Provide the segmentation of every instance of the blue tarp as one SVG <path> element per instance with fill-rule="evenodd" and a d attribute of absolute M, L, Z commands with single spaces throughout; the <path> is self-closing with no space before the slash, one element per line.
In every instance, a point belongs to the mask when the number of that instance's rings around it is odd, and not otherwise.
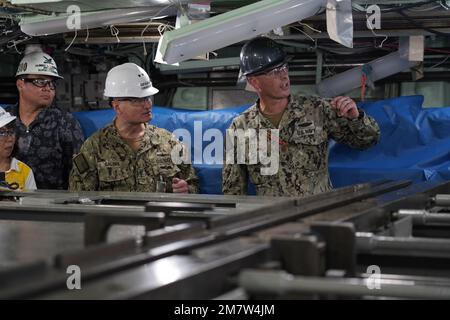
<path fill-rule="evenodd" d="M 407 179 L 415 182 L 428 181 L 442 181 L 450 179 L 450 107 L 422 109 L 423 96 L 410 96 L 364 104 L 360 105 L 372 116 L 376 119 L 381 129 L 380 141 L 376 146 L 364 151 L 358 151 L 341 144 L 334 144 L 330 149 L 330 173 L 333 184 L 336 187 L 380 179 L 389 179 L 394 180 Z"/>
<path fill-rule="evenodd" d="M 213 128 L 217 128 L 223 132 L 227 129 L 234 117 L 246 110 L 251 105 L 242 106 L 218 110 L 208 111 L 187 111 L 184 109 L 168 108 L 155 106 L 152 108 L 153 118 L 150 123 L 154 125 L 168 130 L 172 132 L 176 129 L 182 128 L 187 129 L 194 137 L 194 125 L 197 120 L 197 126 L 201 124 L 203 131 Z M 89 137 L 92 133 L 105 126 L 113 120 L 115 113 L 111 108 L 103 110 L 76 112 L 74 114 L 76 118 L 80 121 L 85 137 Z"/>
<path fill-rule="evenodd" d="M 334 186 L 339 187 L 364 182 L 382 179 L 398 180 L 405 179 L 415 182 L 430 181 L 442 181 L 450 179 L 450 107 L 422 109 L 423 96 L 410 96 L 368 103 L 359 104 L 365 111 L 376 119 L 381 129 L 381 136 L 379 144 L 365 151 L 359 151 L 331 141 L 330 146 L 329 166 L 331 179 Z M 170 131 L 181 128 L 187 129 L 193 138 L 194 134 L 201 135 L 208 129 L 215 128 L 224 133 L 235 116 L 249 107 L 245 106 L 211 111 L 190 111 L 158 107 L 153 108 L 154 119 L 151 123 L 157 126 L 165 128 Z M 194 164 L 201 183 L 201 193 L 221 194 L 221 165 Z M 73 113 L 80 122 L 86 137 L 103 127 L 114 118 L 114 110 L 106 110 Z M 203 149 L 212 141 L 204 141 Z M 191 148 L 194 157 L 194 143 Z"/>
<path fill-rule="evenodd" d="M 224 137 L 226 130 L 231 123 L 234 117 L 246 110 L 250 105 L 242 106 L 218 110 L 208 111 L 187 111 L 183 109 L 167 108 L 154 106 L 152 110 L 153 114 L 153 118 L 150 123 L 154 125 L 172 131 L 182 128 L 188 130 L 191 135 L 191 154 L 194 159 L 195 154 L 194 145 L 194 141 L 199 135 L 202 142 L 202 151 L 212 141 L 203 141 L 203 133 L 209 129 L 219 129 Z M 213 164 L 195 163 L 193 158 L 193 164 L 200 181 L 200 192 L 210 194 L 220 194 L 222 181 L 222 165 Z M 81 112 L 74 113 L 75 117 L 79 120 L 86 138 L 87 137 L 113 120 L 115 113 L 112 109 Z M 249 192 L 254 195 L 254 188 L 252 187 Z M 198 160 L 203 160 L 200 156 Z"/>

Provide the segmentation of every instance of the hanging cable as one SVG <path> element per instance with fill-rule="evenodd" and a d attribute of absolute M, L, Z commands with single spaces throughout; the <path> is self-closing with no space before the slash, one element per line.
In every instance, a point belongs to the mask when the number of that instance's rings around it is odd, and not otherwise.
<path fill-rule="evenodd" d="M 379 46 L 377 45 L 376 44 L 376 38 L 374 39 L 375 41 L 375 47 L 378 48 L 383 48 L 384 41 L 385 42 L 388 38 L 389 37 L 385 34 L 377 34 L 374 30 L 372 26 L 368 21 L 369 21 L 369 18 L 367 10 L 366 11 L 366 16 L 367 26 L 375 37 L 383 36 L 384 38 Z"/>
<path fill-rule="evenodd" d="M 110 25 L 110 27 L 111 35 L 116 37 L 117 41 L 117 43 L 120 43 L 120 40 L 118 36 L 119 32 L 119 29 L 113 25 Z"/>
<path fill-rule="evenodd" d="M 89 37 L 89 27 L 86 28 L 86 34 L 87 32 L 85 40 L 83 41 L 86 42 L 87 42 Z"/>
<path fill-rule="evenodd" d="M 13 40 L 13 42 L 12 40 L 13 46 L 15 50 L 18 54 L 22 54 L 22 52 L 18 50 L 16 45 L 16 41 Z"/>
<path fill-rule="evenodd" d="M 417 22 L 401 10 L 397 12 L 397 13 L 405 18 L 412 24 L 416 27 L 424 30 L 434 34 L 446 37 L 450 36 L 450 33 L 446 33 L 435 30 L 424 26 Z"/>
<path fill-rule="evenodd" d="M 145 43 L 144 34 L 145 32 L 151 24 L 154 18 L 156 17 L 162 12 L 172 6 L 177 4 L 171 1 L 170 0 L 171 4 L 169 5 L 164 7 L 160 10 L 154 15 L 152 17 L 141 33 L 141 37 L 144 51 L 144 56 L 147 56 L 147 52 Z"/>
<path fill-rule="evenodd" d="M 158 25 L 157 29 L 159 33 L 160 37 L 161 36 L 165 33 L 163 32 L 174 30 L 175 28 L 174 26 L 167 24 L 162 24 L 162 23 Z"/>
<path fill-rule="evenodd" d="M 431 1 L 427 1 L 409 4 L 395 7 L 396 6 L 390 6 L 385 9 L 382 9 L 382 12 L 390 12 L 401 11 L 407 9 L 419 7 L 429 4 L 434 3 L 440 4 L 440 0 L 429 0 Z M 379 4 L 380 7 L 385 7 L 386 5 Z"/>
<path fill-rule="evenodd" d="M 314 42 L 314 48 L 312 49 L 316 49 L 317 47 L 317 41 L 318 40 L 314 39 L 304 31 L 299 28 L 293 26 L 290 28 L 292 28 L 300 32 L 308 38 L 313 42 Z"/>
<path fill-rule="evenodd" d="M 445 3 L 444 5 L 444 1 L 441 1 L 440 4 L 440 6 L 444 8 L 445 10 L 449 10 L 450 9 L 448 5 Z"/>
<path fill-rule="evenodd" d="M 425 12 L 434 10 L 438 8 L 443 7 L 442 4 L 440 5 L 438 5 L 431 7 L 420 9 L 415 9 L 411 8 L 407 9 L 408 11 L 417 12 Z M 447 8 L 446 10 L 448 10 Z"/>
<path fill-rule="evenodd" d="M 313 31 L 318 33 L 322 33 L 323 32 L 319 30 L 314 28 L 309 25 L 305 23 L 303 23 L 300 21 L 298 21 L 299 24 L 308 28 Z"/>
<path fill-rule="evenodd" d="M 22 52 L 18 50 L 17 45 L 23 42 L 30 40 L 33 37 L 29 36 L 25 36 L 23 39 L 17 40 L 11 40 L 7 43 L 6 47 L 9 49 L 14 48 L 15 50 L 18 54 L 22 54 Z"/>
<path fill-rule="evenodd" d="M 66 47 L 64 51 L 67 52 L 70 48 L 74 42 L 77 37 L 77 31 L 76 28 L 74 32 L 75 34 L 72 40 L 68 46 L 69 47 Z"/>
<path fill-rule="evenodd" d="M 445 59 L 438 63 L 428 68 L 431 69 L 435 68 L 441 65 L 447 61 L 450 57 L 450 55 L 448 55 Z"/>

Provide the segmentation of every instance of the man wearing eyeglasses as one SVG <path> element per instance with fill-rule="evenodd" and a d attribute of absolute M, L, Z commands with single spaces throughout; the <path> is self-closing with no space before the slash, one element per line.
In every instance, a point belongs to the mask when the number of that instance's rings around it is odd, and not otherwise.
<path fill-rule="evenodd" d="M 307 196 L 327 191 L 332 188 L 328 171 L 328 142 L 329 138 L 359 149 L 366 149 L 378 142 L 380 131 L 377 122 L 356 106 L 355 102 L 347 97 L 337 97 L 331 100 L 314 97 L 307 97 L 299 95 L 291 95 L 288 67 L 289 58 L 280 45 L 266 37 L 259 37 L 251 40 L 243 46 L 240 57 L 241 71 L 248 83 L 257 93 L 259 98 L 255 104 L 234 120 L 230 127 L 231 133 L 240 129 L 245 131 L 250 129 L 260 132 L 270 129 L 278 135 L 267 135 L 268 149 L 273 142 L 278 148 L 276 173 L 270 174 L 260 169 L 266 167 L 260 162 L 250 162 L 251 158 L 256 159 L 255 155 L 246 155 L 245 161 L 226 162 L 223 171 L 223 194 L 248 194 L 248 179 L 255 185 L 257 195 L 272 196 Z M 230 152 L 236 155 L 238 146 L 236 142 Z"/>
<path fill-rule="evenodd" d="M 84 139 L 80 124 L 72 115 L 57 108 L 54 104 L 56 81 L 62 78 L 58 73 L 56 64 L 52 57 L 45 53 L 39 48 L 34 48 L 33 51 L 27 53 L 20 62 L 16 75 L 16 84 L 19 94 L 19 103 L 10 109 L 11 114 L 17 117 L 17 124 L 16 128 L 17 136 L 17 158 L 31 167 L 34 173 L 38 189 L 67 189 L 69 173 L 72 165 L 72 157 L 79 151 Z"/>
<path fill-rule="evenodd" d="M 0 106 L 0 190 L 4 189 L 11 190 L 34 190 L 36 187 L 33 171 L 24 163 L 16 159 L 14 156 L 15 135 L 16 137 L 15 127 L 16 117 L 7 112 Z"/>
<path fill-rule="evenodd" d="M 116 113 L 116 117 L 112 123 L 92 135 L 83 145 L 79 153 L 74 159 L 74 165 L 70 176 L 69 189 L 75 191 L 119 191 L 152 192 L 198 193 L 198 179 L 192 166 L 187 164 L 176 164 L 172 159 L 172 151 L 182 152 L 185 147 L 167 130 L 147 124 L 152 118 L 152 102 L 151 97 L 158 92 L 145 70 L 133 63 L 126 63 L 113 68 L 108 72 L 105 85 L 104 96 L 109 98 L 110 104 Z"/>

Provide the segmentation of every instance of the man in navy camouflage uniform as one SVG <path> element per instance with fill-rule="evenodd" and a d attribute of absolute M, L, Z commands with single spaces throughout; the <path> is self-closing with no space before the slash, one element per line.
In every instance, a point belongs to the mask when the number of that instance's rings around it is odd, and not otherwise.
<path fill-rule="evenodd" d="M 377 143 L 380 135 L 379 127 L 375 120 L 357 107 L 354 101 L 347 97 L 337 97 L 331 100 L 317 97 L 291 96 L 287 62 L 289 58 L 276 42 L 266 37 L 259 37 L 251 40 L 243 46 L 241 53 L 241 69 L 247 80 L 257 93 L 259 100 L 242 114 L 235 118 L 230 127 L 232 131 L 238 129 L 249 130 L 273 129 L 278 130 L 279 158 L 278 169 L 275 174 L 261 174 L 262 163 L 228 163 L 223 166 L 223 193 L 236 195 L 247 194 L 248 188 L 248 178 L 255 185 L 257 195 L 272 196 L 307 196 L 327 191 L 332 188 L 328 171 L 328 142 L 329 138 L 359 149 L 365 149 Z M 237 143 L 231 151 L 236 153 Z"/>
<path fill-rule="evenodd" d="M 116 112 L 116 117 L 112 123 L 95 133 L 85 141 L 79 153 L 74 159 L 74 164 L 70 178 L 70 191 L 120 191 L 194 193 L 198 193 L 198 179 L 192 166 L 188 164 L 177 164 L 179 159 L 173 159 L 171 155 L 183 153 L 184 146 L 168 131 L 148 124 L 152 117 L 152 105 L 151 96 L 159 92 L 152 84 L 150 78 L 144 70 L 135 64 L 131 63 L 127 63 L 111 68 L 107 76 L 104 95 L 109 98 L 112 106 Z"/>

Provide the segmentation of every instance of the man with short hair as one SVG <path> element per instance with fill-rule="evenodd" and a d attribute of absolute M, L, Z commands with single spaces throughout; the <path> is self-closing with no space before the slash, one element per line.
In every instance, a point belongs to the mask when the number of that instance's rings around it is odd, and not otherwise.
<path fill-rule="evenodd" d="M 240 60 L 242 73 L 247 79 L 248 84 L 253 87 L 259 97 L 256 103 L 242 114 L 235 118 L 230 127 L 231 132 L 241 129 L 245 131 L 252 130 L 259 132 L 263 129 L 278 132 L 278 137 L 267 135 L 267 140 L 278 145 L 278 171 L 274 174 L 263 174 L 261 161 L 254 163 L 248 159 L 256 159 L 255 155 L 248 155 L 243 163 L 225 163 L 223 170 L 223 194 L 247 194 L 248 186 L 248 178 L 255 185 L 257 195 L 272 196 L 307 196 L 327 191 L 332 188 L 328 171 L 328 142 L 329 138 L 356 148 L 365 149 L 377 143 L 380 133 L 378 125 L 373 118 L 357 107 L 354 101 L 347 97 L 336 97 L 330 101 L 322 98 L 291 95 L 288 71 L 289 58 L 278 43 L 266 37 L 257 37 L 246 43 L 241 50 Z M 236 156 L 238 147 L 242 149 L 242 145 L 234 144 L 234 149 L 226 151 Z"/>
<path fill-rule="evenodd" d="M 198 193 L 198 179 L 192 166 L 185 164 L 174 164 L 171 154 L 179 154 L 184 149 L 181 143 L 167 130 L 148 124 L 152 117 L 152 104 L 151 97 L 159 91 L 153 86 L 149 76 L 145 70 L 133 63 L 125 63 L 111 69 L 107 75 L 104 94 L 109 100 L 116 113 L 116 117 L 112 123 L 95 133 L 85 141 L 79 153 L 74 159 L 74 164 L 70 178 L 69 189 L 73 191 L 120 191 L 153 192 Z"/>
<path fill-rule="evenodd" d="M 83 142 L 84 138 L 80 124 L 72 115 L 57 108 L 54 104 L 56 80 L 62 78 L 58 73 L 56 64 L 52 57 L 45 53 L 39 48 L 34 48 L 37 51 L 27 52 L 21 61 L 16 74 L 16 84 L 19 94 L 19 102 L 9 110 L 11 114 L 17 117 L 17 150 L 16 157 L 31 167 L 34 173 L 38 189 L 68 189 L 68 176 L 71 169 L 73 155 L 77 153 Z"/>

